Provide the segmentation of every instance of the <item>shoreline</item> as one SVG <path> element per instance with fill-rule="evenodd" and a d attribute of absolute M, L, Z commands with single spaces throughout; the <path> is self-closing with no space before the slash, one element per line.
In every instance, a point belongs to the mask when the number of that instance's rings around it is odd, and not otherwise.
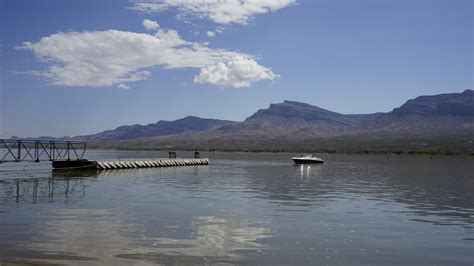
<path fill-rule="evenodd" d="M 149 148 L 122 148 L 118 147 L 112 148 L 113 147 L 107 148 L 91 147 L 90 150 L 100 150 L 109 151 L 113 150 L 122 151 L 144 151 L 151 152 L 155 151 L 157 152 L 179 151 L 192 152 L 196 151 L 203 152 L 212 152 L 235 153 L 292 153 L 290 154 L 300 153 L 333 154 L 346 155 L 379 155 L 383 156 L 394 155 L 427 156 L 456 156 L 469 157 L 474 156 L 474 152 L 462 152 L 436 151 L 407 150 L 332 150 L 293 150 L 267 150 L 263 149 L 259 150 L 231 149 L 171 149 Z"/>

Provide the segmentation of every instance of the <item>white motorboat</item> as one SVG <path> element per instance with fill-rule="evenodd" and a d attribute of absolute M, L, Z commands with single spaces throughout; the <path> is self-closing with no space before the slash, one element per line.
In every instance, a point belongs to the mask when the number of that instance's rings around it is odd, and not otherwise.
<path fill-rule="evenodd" d="M 319 164 L 324 163 L 324 160 L 314 155 L 310 154 L 303 154 L 291 158 L 297 164 Z"/>

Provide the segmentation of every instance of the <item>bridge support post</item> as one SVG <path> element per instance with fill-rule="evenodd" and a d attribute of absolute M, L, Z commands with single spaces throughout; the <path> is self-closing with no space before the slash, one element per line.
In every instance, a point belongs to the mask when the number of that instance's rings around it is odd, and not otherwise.
<path fill-rule="evenodd" d="M 17 157 L 16 161 L 19 162 L 21 159 L 21 142 L 19 139 L 17 142 L 18 147 L 16 148 L 18 149 L 17 152 Z"/>

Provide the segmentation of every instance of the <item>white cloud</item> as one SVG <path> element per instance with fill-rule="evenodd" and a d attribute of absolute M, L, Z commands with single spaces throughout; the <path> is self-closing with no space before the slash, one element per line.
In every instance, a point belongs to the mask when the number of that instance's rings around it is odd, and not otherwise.
<path fill-rule="evenodd" d="M 45 37 L 34 43 L 26 42 L 16 49 L 32 51 L 40 61 L 47 65 L 45 70 L 31 70 L 30 73 L 43 78 L 56 85 L 67 86 L 89 86 L 93 87 L 114 86 L 125 88 L 125 83 L 147 79 L 151 76 L 150 67 L 161 66 L 167 69 L 192 68 L 200 68 L 200 74 L 195 78 L 195 82 L 237 87 L 248 86 L 253 82 L 264 79 L 272 80 L 277 77 L 271 70 L 258 64 L 252 55 L 220 49 L 212 49 L 201 44 L 183 40 L 175 30 L 165 30 L 160 28 L 154 35 L 115 30 L 58 33 Z M 222 73 L 223 67 L 228 69 L 226 73 Z"/>
<path fill-rule="evenodd" d="M 241 56 L 237 56 L 226 62 L 221 62 L 201 68 L 199 75 L 194 78 L 194 82 L 212 84 L 220 86 L 247 87 L 252 83 L 261 80 L 272 80 L 278 78 L 279 76 L 274 74 L 271 70 L 260 65 L 253 59 Z"/>
<path fill-rule="evenodd" d="M 229 24 L 233 23 L 240 24 L 247 24 L 255 15 L 267 13 L 283 8 L 295 3 L 297 0 L 209 0 L 196 0 L 192 1 L 188 0 L 136 0 L 133 4 L 132 9 L 138 11 L 150 13 L 156 13 L 175 8 L 180 12 L 179 17 L 195 17 L 208 19 L 219 24 Z"/>
<path fill-rule="evenodd" d="M 119 83 L 117 87 L 121 89 L 129 89 L 130 87 L 122 83 L 120 85 Z"/>
<path fill-rule="evenodd" d="M 143 25 L 146 29 L 151 30 L 155 30 L 159 28 L 160 27 L 158 23 L 155 21 L 147 19 L 144 19 L 143 21 Z"/>
<path fill-rule="evenodd" d="M 216 34 L 215 33 L 211 31 L 207 31 L 206 34 L 208 37 L 214 37 Z"/>

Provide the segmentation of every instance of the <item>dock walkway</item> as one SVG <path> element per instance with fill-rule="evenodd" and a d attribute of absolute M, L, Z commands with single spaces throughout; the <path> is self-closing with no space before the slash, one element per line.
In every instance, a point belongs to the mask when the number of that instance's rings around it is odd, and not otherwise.
<path fill-rule="evenodd" d="M 162 158 L 160 159 L 132 159 L 108 160 L 100 160 L 96 161 L 96 168 L 104 170 L 109 169 L 117 169 L 140 168 L 167 167 L 180 166 L 206 165 L 210 164 L 208 158 L 203 158 L 193 159 L 195 158 L 183 159 L 179 158 L 167 159 Z"/>

